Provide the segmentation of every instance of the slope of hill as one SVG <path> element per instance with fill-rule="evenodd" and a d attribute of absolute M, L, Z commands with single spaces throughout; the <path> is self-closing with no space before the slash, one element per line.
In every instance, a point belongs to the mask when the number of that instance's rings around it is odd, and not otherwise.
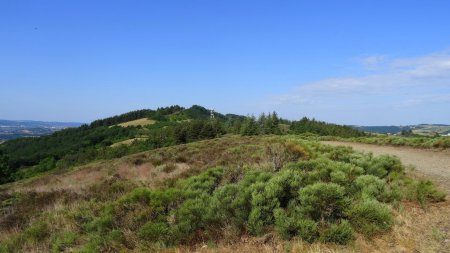
<path fill-rule="evenodd" d="M 51 135 L 38 138 L 22 138 L 5 142 L 0 147 L 0 156 L 3 156 L 3 169 L 0 169 L 0 182 L 12 181 L 30 177 L 43 172 L 55 169 L 59 170 L 101 159 L 109 159 L 152 149 L 219 137 L 225 134 L 259 135 L 266 134 L 299 134 L 308 132 L 320 135 L 334 135 L 344 137 L 354 137 L 363 136 L 363 133 L 348 127 L 336 125 L 304 118 L 299 121 L 288 121 L 279 118 L 276 113 L 262 114 L 259 118 L 217 113 L 200 106 L 195 105 L 187 109 L 179 106 L 166 107 L 155 110 L 139 110 L 108 118 L 94 121 L 91 124 L 56 132 Z M 153 124 L 141 125 L 129 124 L 138 120 L 147 120 Z M 121 128 L 119 124 L 126 124 L 131 126 Z"/>
<path fill-rule="evenodd" d="M 398 249 L 414 250 L 416 245 L 402 239 L 413 235 L 399 230 L 401 226 L 396 221 L 400 216 L 396 208 L 402 204 L 413 205 L 412 209 L 403 208 L 403 213 L 445 200 L 445 193 L 441 192 L 430 182 L 416 180 L 406 175 L 405 168 L 396 157 L 357 153 L 348 148 L 325 146 L 313 140 L 319 135 L 334 135 L 344 137 L 365 136 L 362 132 L 351 128 L 304 118 L 298 121 L 288 121 L 279 118 L 276 113 L 264 114 L 257 118 L 216 113 L 199 106 L 184 108 L 176 106 L 154 110 L 141 110 L 96 121 L 89 125 L 64 130 L 39 138 L 25 138 L 9 141 L 0 146 L 0 178 L 15 181 L 0 185 L 0 252 L 47 252 L 51 251 L 102 252 L 142 251 L 161 252 L 204 250 L 206 242 L 215 250 L 233 252 L 248 248 L 249 252 L 260 251 L 265 248 L 270 251 L 290 251 L 294 246 L 304 252 L 315 251 L 371 252 L 375 249 L 385 252 L 392 249 L 391 238 L 397 238 Z"/>
<path fill-rule="evenodd" d="M 235 135 L 163 148 L 49 173 L 40 177 L 21 181 L 0 187 L 0 252 L 49 252 L 53 251 L 96 252 L 238 252 L 274 251 L 325 252 L 411 252 L 420 248 L 422 241 L 410 226 L 414 223 L 408 215 L 413 215 L 420 220 L 425 214 L 416 215 L 417 211 L 433 202 L 440 202 L 446 197 L 429 182 L 415 180 L 405 175 L 405 169 L 398 159 L 388 156 L 377 157 L 355 152 L 348 148 L 326 146 L 316 142 L 306 141 L 298 136 L 239 136 Z M 432 226 L 427 226 L 425 233 L 431 232 Z M 405 224 L 412 230 L 404 231 Z"/>
<path fill-rule="evenodd" d="M 49 135 L 55 132 L 68 128 L 79 127 L 83 123 L 63 122 L 53 122 L 33 121 L 23 120 L 19 121 L 7 120 L 0 120 L 0 142 L 7 140 L 10 140 L 23 137 L 36 137 L 45 135 Z"/>

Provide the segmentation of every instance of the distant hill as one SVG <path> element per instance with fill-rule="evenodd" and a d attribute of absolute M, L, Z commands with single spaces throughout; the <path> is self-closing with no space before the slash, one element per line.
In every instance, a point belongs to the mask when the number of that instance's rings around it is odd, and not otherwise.
<path fill-rule="evenodd" d="M 0 119 L 0 141 L 10 140 L 22 137 L 35 137 L 39 136 L 48 135 L 60 130 L 73 127 L 79 127 L 83 123 L 65 122 L 46 122 L 42 121 L 20 120 L 6 120 Z"/>
<path fill-rule="evenodd" d="M 355 137 L 364 136 L 364 133 L 353 128 L 314 120 L 305 117 L 298 121 L 290 121 L 279 118 L 275 112 L 267 114 L 261 114 L 258 118 L 254 117 L 218 113 L 198 105 L 187 108 L 176 105 L 162 108 L 138 110 L 95 121 L 90 124 L 84 124 L 75 128 L 66 128 L 78 123 L 68 123 L 54 124 L 33 122 L 42 132 L 37 133 L 32 131 L 29 122 L 14 125 L 15 129 L 24 136 L 48 135 L 37 138 L 19 138 L 7 141 L 0 145 L 0 167 L 7 168 L 0 171 L 0 183 L 28 177 L 53 169 L 62 169 L 87 163 L 96 160 L 117 158 L 126 155 L 153 149 L 220 137 L 227 134 L 248 136 L 253 135 L 274 135 L 310 133 L 318 135 L 329 135 L 343 137 Z"/>
<path fill-rule="evenodd" d="M 413 134 L 426 135 L 434 135 L 438 134 L 441 135 L 445 135 L 450 134 L 450 125 L 440 124 L 421 124 L 417 125 L 395 126 L 351 126 L 357 129 L 366 132 L 386 134 L 388 133 L 393 134 L 397 134 L 403 131 L 403 130 L 407 131 L 411 130 Z"/>
<path fill-rule="evenodd" d="M 411 126 L 410 125 L 410 129 L 416 134 L 422 134 L 426 135 L 435 134 L 446 135 L 450 133 L 450 125 L 440 124 L 419 124 L 421 125 Z"/>

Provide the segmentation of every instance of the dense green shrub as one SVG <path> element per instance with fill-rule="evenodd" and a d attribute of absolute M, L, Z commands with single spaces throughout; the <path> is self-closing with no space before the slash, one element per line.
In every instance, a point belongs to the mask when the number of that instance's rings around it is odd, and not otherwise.
<path fill-rule="evenodd" d="M 71 247 L 76 242 L 77 238 L 78 237 L 76 233 L 70 231 L 66 231 L 61 234 L 62 235 L 57 235 L 53 241 L 52 242 L 52 252 L 63 252 L 68 251 Z"/>
<path fill-rule="evenodd" d="M 109 211 L 110 210 L 104 210 L 101 215 L 85 225 L 84 228 L 87 232 L 92 232 L 101 234 L 105 234 L 113 228 L 114 217 L 112 215 Z"/>
<path fill-rule="evenodd" d="M 241 230 L 244 229 L 250 213 L 251 207 L 250 194 L 247 188 L 242 187 L 242 185 L 229 184 L 222 187 L 216 190 L 212 198 L 210 203 L 210 207 L 208 215 L 210 222 L 219 226 L 231 225 Z"/>
<path fill-rule="evenodd" d="M 345 188 L 341 186 L 334 183 L 326 183 L 320 182 L 307 186 L 299 191 L 299 198 L 302 211 L 311 218 L 315 220 L 328 220 L 337 219 L 343 216 L 343 211 L 348 207 L 349 203 L 349 199 L 345 195 Z"/>
<path fill-rule="evenodd" d="M 205 195 L 201 197 L 193 199 L 186 200 L 179 208 L 175 210 L 174 215 L 174 221 L 171 225 L 172 234 L 172 238 L 173 242 L 183 243 L 192 242 L 195 238 L 196 233 L 194 232 L 201 230 L 205 231 L 208 229 L 206 220 L 204 215 L 208 213 L 209 197 Z"/>
<path fill-rule="evenodd" d="M 152 222 L 150 221 L 141 227 L 138 232 L 139 237 L 145 240 L 150 240 L 148 241 L 156 242 L 160 241 L 163 242 L 167 242 L 170 238 L 170 231 L 169 226 L 167 223 L 163 222 Z"/>
<path fill-rule="evenodd" d="M 297 236 L 301 238 L 303 240 L 310 243 L 314 242 L 318 237 L 318 223 L 312 220 L 308 219 L 301 219 L 294 222 L 296 223 L 297 231 Z"/>
<path fill-rule="evenodd" d="M 362 194 L 364 196 L 377 198 L 378 197 L 384 192 L 385 182 L 385 181 L 375 176 L 371 175 L 363 175 L 358 177 L 355 181 L 355 185 Z"/>
<path fill-rule="evenodd" d="M 378 199 L 383 202 L 388 203 L 394 203 L 394 204 L 401 200 L 405 198 L 405 192 L 404 188 L 405 188 L 404 184 L 403 179 L 395 179 L 397 180 L 392 180 L 392 181 L 385 185 L 384 190 Z"/>
<path fill-rule="evenodd" d="M 49 225 L 46 221 L 40 220 L 35 222 L 29 227 L 29 228 L 24 231 L 24 236 L 25 240 L 30 240 L 34 242 L 43 240 L 48 236 L 50 235 L 50 230 Z"/>
<path fill-rule="evenodd" d="M 274 223 L 274 210 L 280 207 L 284 208 L 296 201 L 300 187 L 304 185 L 304 174 L 301 170 L 289 169 L 286 168 L 271 178 L 270 180 L 263 184 L 256 184 L 253 186 L 254 190 L 252 194 L 252 209 L 250 214 L 248 223 L 250 231 L 255 234 L 260 234 L 264 232 L 264 227 L 265 227 Z"/>
<path fill-rule="evenodd" d="M 431 181 L 427 180 L 427 181 L 422 180 L 417 183 L 416 193 L 417 195 L 417 199 L 422 206 L 426 206 L 425 205 L 427 201 L 432 202 L 437 202 L 444 201 L 446 196 L 446 193 L 438 190 L 436 187 Z"/>
<path fill-rule="evenodd" d="M 399 158 L 394 156 L 388 155 L 381 155 L 373 159 L 374 161 L 373 167 L 374 166 L 378 166 L 383 168 L 389 173 L 393 172 L 400 173 L 404 171 L 404 168 Z M 369 171 L 368 172 L 369 174 L 373 174 Z M 378 176 L 381 177 L 383 176 Z"/>
<path fill-rule="evenodd" d="M 354 183 L 355 179 L 364 174 L 364 169 L 355 165 L 341 162 L 334 162 L 334 166 L 333 170 L 330 174 L 330 181 L 338 184 L 345 187 L 347 191 L 351 190 L 352 186 Z"/>
<path fill-rule="evenodd" d="M 102 235 L 96 233 L 89 235 L 89 239 L 83 247 L 78 251 L 85 253 L 93 253 L 105 251 L 107 250 L 113 252 L 118 252 L 121 247 L 125 241 L 123 235 L 119 230 L 113 229 L 106 234 Z"/>
<path fill-rule="evenodd" d="M 371 153 L 369 155 L 365 155 L 360 153 L 357 153 L 350 156 L 349 159 L 350 163 L 352 163 L 364 169 L 366 174 L 370 174 L 382 178 L 386 177 L 390 173 L 402 173 L 404 170 L 404 168 L 400 161 L 397 157 L 386 155 L 381 155 L 377 157 L 373 157 Z"/>
<path fill-rule="evenodd" d="M 335 168 L 335 166 L 334 162 L 328 159 L 322 158 L 312 160 L 299 162 L 298 165 L 300 169 L 306 171 L 304 172 L 308 172 L 305 177 L 305 183 L 308 184 L 313 184 L 320 181 L 325 182 L 329 182 L 331 179 L 331 172 L 333 172 Z"/>
<path fill-rule="evenodd" d="M 264 183 L 257 183 L 252 186 L 253 192 L 251 198 L 251 202 L 252 206 L 247 223 L 249 231 L 255 235 L 260 235 L 264 233 L 266 226 L 273 224 L 273 210 L 279 206 L 279 202 L 275 197 L 267 196 L 273 193 L 266 191 Z"/>
<path fill-rule="evenodd" d="M 341 220 L 338 224 L 333 224 L 328 228 L 321 233 L 320 238 L 322 242 L 339 244 L 344 245 L 351 241 L 353 238 L 353 230 L 349 222 L 345 220 Z"/>
<path fill-rule="evenodd" d="M 150 200 L 152 192 L 149 188 L 144 187 L 140 187 L 133 190 L 133 191 L 126 195 L 122 197 L 119 201 L 123 202 L 124 203 L 128 203 L 137 202 L 148 203 Z"/>
<path fill-rule="evenodd" d="M 200 193 L 206 193 L 211 194 L 218 186 L 223 175 L 223 168 L 212 168 L 201 174 L 197 176 L 190 177 L 190 178 L 185 180 L 180 183 L 182 192 L 187 196 L 196 196 Z"/>
<path fill-rule="evenodd" d="M 279 208 L 274 211 L 275 222 L 275 226 L 276 230 L 283 239 L 290 239 L 296 235 L 298 231 L 298 228 L 296 223 L 296 219 L 292 217 L 288 217 L 285 210 L 283 209 Z"/>
<path fill-rule="evenodd" d="M 329 152 L 328 151 L 326 155 L 329 159 L 337 161 L 349 162 L 349 158 L 353 153 L 353 149 L 350 147 L 342 146 L 338 146 L 334 148 Z"/>
<path fill-rule="evenodd" d="M 235 184 L 228 184 L 217 189 L 214 193 L 209 206 L 208 220 L 211 224 L 215 224 L 220 226 L 229 225 L 234 225 L 239 230 L 243 230 L 247 228 L 255 233 L 259 230 L 262 231 L 264 226 L 263 223 L 258 222 L 259 212 L 254 211 L 252 218 L 249 218 L 252 208 L 252 197 L 258 189 L 262 192 L 265 184 L 272 176 L 268 173 L 251 170 L 246 173 L 242 180 Z M 269 211 L 269 216 L 273 215 Z M 256 224 L 262 224 L 261 226 Z"/>
<path fill-rule="evenodd" d="M 297 236 L 303 240 L 308 242 L 312 242 L 316 240 L 318 236 L 318 225 L 315 221 L 301 217 L 298 213 L 292 213 L 288 214 L 285 210 L 281 209 L 277 209 L 274 211 L 275 221 L 275 226 L 276 230 L 282 238 L 286 239 L 290 239 Z"/>
<path fill-rule="evenodd" d="M 351 222 L 356 229 L 357 230 L 369 237 L 381 232 L 388 230 L 393 224 L 393 220 L 391 212 L 389 208 L 384 204 L 372 199 L 365 199 L 355 203 L 348 213 Z"/>

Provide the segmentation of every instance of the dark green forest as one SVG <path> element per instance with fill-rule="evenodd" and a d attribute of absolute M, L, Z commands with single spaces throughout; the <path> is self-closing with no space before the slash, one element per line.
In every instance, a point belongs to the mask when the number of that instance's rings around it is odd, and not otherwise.
<path fill-rule="evenodd" d="M 226 134 L 257 135 L 277 135 L 310 133 L 325 136 L 354 137 L 365 136 L 362 132 L 346 126 L 342 126 L 304 118 L 298 121 L 290 121 L 279 118 L 275 112 L 261 115 L 257 118 L 253 116 L 243 116 L 213 112 L 203 107 L 197 105 L 187 108 L 175 105 L 154 110 L 147 109 L 134 111 L 104 119 L 97 120 L 88 125 L 63 130 L 50 135 L 37 138 L 24 138 L 8 141 L 0 145 L 0 184 L 30 177 L 46 171 L 58 169 L 66 169 L 73 166 L 85 164 L 94 160 L 118 158 L 126 155 L 143 151 L 201 140 L 216 138 Z M 121 127 L 116 125 L 141 118 L 147 118 L 157 121 L 153 125 Z M 136 141 L 129 145 L 111 146 L 112 144 L 139 137 L 141 141 Z"/>

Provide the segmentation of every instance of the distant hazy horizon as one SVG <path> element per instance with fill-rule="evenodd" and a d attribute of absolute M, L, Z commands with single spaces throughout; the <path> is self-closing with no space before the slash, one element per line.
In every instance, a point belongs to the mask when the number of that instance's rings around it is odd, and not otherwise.
<path fill-rule="evenodd" d="M 245 115 L 273 111 L 277 111 L 281 117 L 293 120 L 304 116 L 338 124 L 374 126 L 381 125 L 450 124 L 450 14 L 450 1 L 337 1 L 333 3 L 329 1 L 160 1 L 43 1 L 34 2 L 4 1 L 0 2 L 0 118 L 11 120 L 28 120 L 88 123 L 95 120 L 139 109 L 163 107 L 177 104 L 186 107 L 196 104 L 221 112 Z"/>

